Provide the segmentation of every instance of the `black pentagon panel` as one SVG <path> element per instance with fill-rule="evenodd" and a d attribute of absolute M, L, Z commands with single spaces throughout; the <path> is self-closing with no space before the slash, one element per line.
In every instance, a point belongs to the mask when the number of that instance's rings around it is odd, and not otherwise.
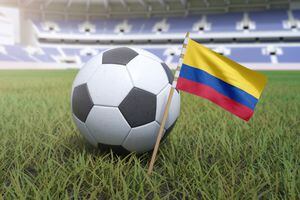
<path fill-rule="evenodd" d="M 83 122 L 85 122 L 88 115 L 93 106 L 93 103 L 88 90 L 87 84 L 85 83 L 74 88 L 72 99 L 72 108 L 73 112 L 77 118 Z"/>
<path fill-rule="evenodd" d="M 125 154 L 129 154 L 130 152 L 122 146 L 120 145 L 111 145 L 100 143 L 98 143 L 98 147 L 100 151 L 102 151 L 106 152 L 112 150 L 114 153 L 122 155 L 122 154 L 124 155 Z"/>
<path fill-rule="evenodd" d="M 134 87 L 125 98 L 121 103 L 119 106 L 119 108 L 121 112 L 129 124 L 132 128 L 135 127 L 139 126 L 155 121 L 156 109 L 156 96 L 153 94 L 139 88 Z"/>
<path fill-rule="evenodd" d="M 115 48 L 107 51 L 103 53 L 102 63 L 105 64 L 115 64 L 126 65 L 134 58 L 139 54 L 135 51 L 129 48 L 125 47 L 121 47 L 119 48 Z"/>
<path fill-rule="evenodd" d="M 172 72 L 168 66 L 164 63 L 161 63 L 161 64 L 163 67 L 168 78 L 169 83 L 172 84 L 173 80 L 174 80 L 174 76 Z"/>

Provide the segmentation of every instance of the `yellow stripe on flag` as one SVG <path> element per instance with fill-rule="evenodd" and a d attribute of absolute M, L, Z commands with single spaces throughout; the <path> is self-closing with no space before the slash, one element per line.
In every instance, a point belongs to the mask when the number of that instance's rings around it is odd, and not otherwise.
<path fill-rule="evenodd" d="M 252 70 L 248 69 L 237 63 L 205 47 L 190 39 L 189 39 L 184 58 L 183 63 L 191 67 L 197 68 L 202 70 L 218 78 L 227 83 L 239 88 L 250 94 L 258 99 L 260 96 L 265 85 L 267 80 L 265 76 Z"/>

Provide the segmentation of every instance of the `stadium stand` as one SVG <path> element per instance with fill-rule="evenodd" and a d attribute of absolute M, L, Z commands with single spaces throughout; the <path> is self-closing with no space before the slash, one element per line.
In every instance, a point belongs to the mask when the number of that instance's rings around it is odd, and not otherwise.
<path fill-rule="evenodd" d="M 251 63 L 255 62 L 262 63 L 269 63 L 271 62 L 270 57 L 269 55 L 263 55 L 263 48 L 259 48 L 256 47 L 252 48 L 232 48 L 231 50 L 231 54 L 228 56 L 232 59 L 238 62 L 247 63 Z"/>
<path fill-rule="evenodd" d="M 211 24 L 211 31 L 216 32 L 233 32 L 237 31 L 237 23 L 241 21 L 242 19 L 243 14 L 241 13 L 226 13 L 228 14 L 223 14 L 207 15 L 207 22 Z"/>
<path fill-rule="evenodd" d="M 205 31 L 206 32 L 234 32 L 238 31 L 237 24 L 243 20 L 246 13 L 248 16 L 248 20 L 253 21 L 256 28 L 252 31 L 288 31 L 290 30 L 284 29 L 283 22 L 289 20 L 288 15 L 286 10 L 271 10 L 257 12 L 259 11 L 244 13 L 240 12 L 234 13 L 217 14 L 199 15 L 195 15 L 183 17 L 154 18 L 146 19 L 133 19 L 121 20 L 111 19 L 87 22 L 96 27 L 96 34 L 136 34 L 151 33 L 155 32 L 160 33 L 185 33 L 186 31 L 193 32 Z M 52 32 L 63 33 L 67 33 L 80 34 L 79 27 L 84 22 L 71 20 L 67 21 L 36 21 L 35 19 L 34 24 L 40 33 L 46 33 Z M 204 25 L 209 24 L 211 28 L 207 30 L 203 29 L 193 30 L 194 25 L 198 22 L 202 21 L 205 16 Z M 116 27 L 123 28 L 120 25 L 124 24 L 124 20 L 130 29 L 128 32 L 122 31 L 116 31 Z M 293 15 L 298 19 L 300 11 L 292 11 Z M 89 31 L 82 33 L 91 33 Z M 58 26 L 58 29 L 55 27 Z"/>
<path fill-rule="evenodd" d="M 3 61 L 17 61 L 17 59 L 15 59 L 5 54 L 1 53 L 0 54 L 0 60 Z"/>
<path fill-rule="evenodd" d="M 278 58 L 279 62 L 282 63 L 300 63 L 300 58 L 299 54 L 300 50 L 300 47 L 282 47 L 283 51 L 282 55 L 279 55 Z"/>
<path fill-rule="evenodd" d="M 266 11 L 256 12 L 250 12 L 249 15 L 250 19 L 254 21 L 256 26 L 256 31 L 284 31 L 283 24 L 284 21 L 289 19 L 288 18 L 287 11 L 285 10 L 271 10 L 273 11 L 264 12 Z"/>
<path fill-rule="evenodd" d="M 130 46 L 143 48 L 155 54 L 171 66 L 177 62 L 183 37 L 187 31 L 191 32 L 191 37 L 197 40 L 220 53 L 240 63 L 278 64 L 300 64 L 298 53 L 300 49 L 300 10 L 288 8 L 267 9 L 272 4 L 267 2 L 266 9 L 261 10 L 249 9 L 245 11 L 238 9 L 233 12 L 228 11 L 222 12 L 185 13 L 180 15 L 176 14 L 154 16 L 132 17 L 111 17 L 107 15 L 97 18 L 82 18 L 70 19 L 63 17 L 27 17 L 30 27 L 34 32 L 35 43 L 23 45 L 2 45 L 0 49 L 0 61 L 13 62 L 17 61 L 39 63 L 65 63 L 78 66 L 87 61 L 94 55 L 108 48 L 119 46 Z M 55 0 L 48 2 L 55 4 Z M 273 49 L 280 49 L 280 51 L 272 50 Z"/>
<path fill-rule="evenodd" d="M 33 53 L 31 54 L 26 51 L 26 49 L 19 46 L 5 46 L 6 53 L 0 52 L 0 60 L 9 61 L 37 62 L 61 62 L 65 59 L 62 58 L 74 58 L 74 63 L 83 63 L 87 61 L 94 55 L 97 53 L 110 48 L 109 46 L 100 49 L 91 47 L 89 48 L 84 48 L 62 47 L 64 48 L 56 47 L 42 47 L 40 52 Z M 271 56 L 278 56 L 278 63 L 300 63 L 300 58 L 298 55 L 300 51 L 300 46 L 298 47 L 281 46 L 282 54 L 280 55 L 273 55 L 270 53 L 264 53 L 264 49 L 267 47 L 261 45 L 260 47 L 225 47 L 230 52 L 226 56 L 238 62 L 245 63 L 272 63 Z M 162 45 L 151 45 L 154 47 L 141 47 L 143 48 L 151 52 L 165 61 L 167 60 L 175 62 L 179 59 L 180 46 L 179 45 L 166 48 Z M 223 46 L 209 45 L 214 50 L 219 47 L 223 48 Z M 139 47 L 141 46 L 133 46 L 135 47 Z M 75 58 L 78 58 L 77 62 Z"/>
<path fill-rule="evenodd" d="M 21 46 L 16 45 L 12 46 L 6 45 L 5 47 L 6 55 L 9 56 L 10 56 L 16 59 L 17 60 L 23 61 L 26 62 L 30 62 L 35 60 L 31 58 Z"/>

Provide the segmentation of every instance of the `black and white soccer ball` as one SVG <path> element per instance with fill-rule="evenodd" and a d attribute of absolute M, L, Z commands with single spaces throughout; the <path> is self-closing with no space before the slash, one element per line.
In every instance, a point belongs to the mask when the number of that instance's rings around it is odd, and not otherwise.
<path fill-rule="evenodd" d="M 79 72 L 74 81 L 72 88 L 71 101 L 72 113 L 75 123 L 83 136 L 93 145 L 105 149 L 110 148 L 115 151 L 123 153 L 132 152 L 142 153 L 153 149 L 155 144 L 156 139 L 171 86 L 174 77 L 170 69 L 156 56 L 144 50 L 133 48 L 121 47 L 104 51 L 87 62 Z M 180 113 L 180 94 L 175 90 L 172 100 L 167 121 L 165 127 L 164 138 L 168 135 L 175 123 Z"/>

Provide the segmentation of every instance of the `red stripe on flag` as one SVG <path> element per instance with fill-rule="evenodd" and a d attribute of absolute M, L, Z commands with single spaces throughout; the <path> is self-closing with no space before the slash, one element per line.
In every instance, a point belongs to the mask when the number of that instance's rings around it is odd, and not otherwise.
<path fill-rule="evenodd" d="M 244 120 L 247 121 L 250 119 L 253 114 L 253 110 L 235 101 L 228 97 L 223 95 L 212 88 L 211 87 L 204 84 L 199 83 L 180 77 L 179 76 L 176 88 L 201 97 L 205 98 L 211 101 L 220 106 L 226 110 L 234 114 Z"/>

